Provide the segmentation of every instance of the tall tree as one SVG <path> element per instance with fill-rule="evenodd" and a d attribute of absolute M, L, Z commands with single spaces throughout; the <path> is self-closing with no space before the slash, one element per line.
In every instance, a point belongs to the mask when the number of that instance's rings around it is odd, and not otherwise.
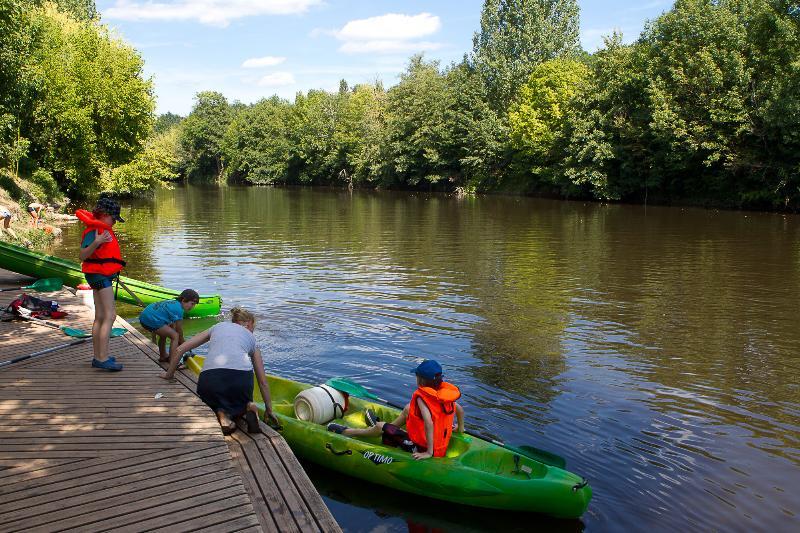
<path fill-rule="evenodd" d="M 223 137 L 233 117 L 233 113 L 224 95 L 218 92 L 205 91 L 197 94 L 195 98 L 195 104 L 191 112 L 183 121 L 181 125 L 181 143 L 184 171 L 189 180 L 200 181 L 216 180 L 222 177 L 224 170 L 224 162 L 222 150 Z"/>
<path fill-rule="evenodd" d="M 488 86 L 490 101 L 495 108 L 505 110 L 520 88 L 538 64 L 557 57 L 576 53 L 580 50 L 579 37 L 579 8 L 576 0 L 485 0 L 481 15 L 480 31 L 474 35 L 472 61 Z"/>

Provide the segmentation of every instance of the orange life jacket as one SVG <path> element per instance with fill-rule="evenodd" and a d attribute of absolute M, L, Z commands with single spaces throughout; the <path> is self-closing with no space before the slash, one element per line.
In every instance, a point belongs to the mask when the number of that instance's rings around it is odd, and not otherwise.
<path fill-rule="evenodd" d="M 442 382 L 439 389 L 434 389 L 430 387 L 418 387 L 411 399 L 406 427 L 410 438 L 420 449 L 428 449 L 424 422 L 417 404 L 417 398 L 422 399 L 430 412 L 433 423 L 433 434 L 434 438 L 433 457 L 444 457 L 447 449 L 452 432 L 453 419 L 455 414 L 455 402 L 462 395 L 457 387 L 447 382 Z"/>
<path fill-rule="evenodd" d="M 81 242 L 90 231 L 109 231 L 112 240 L 97 247 L 91 256 L 81 263 L 81 268 L 82 272 L 106 275 L 111 276 L 118 273 L 127 264 L 122 259 L 121 253 L 118 240 L 110 225 L 104 223 L 96 219 L 92 213 L 86 210 L 80 209 L 75 214 L 87 227 L 84 231 L 81 238 Z"/>

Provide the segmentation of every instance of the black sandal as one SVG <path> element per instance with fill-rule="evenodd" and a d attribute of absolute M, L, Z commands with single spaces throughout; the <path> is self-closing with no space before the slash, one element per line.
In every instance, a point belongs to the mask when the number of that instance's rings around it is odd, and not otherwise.
<path fill-rule="evenodd" d="M 257 415 L 252 411 L 248 410 L 244 416 L 245 421 L 247 425 L 247 433 L 254 434 L 261 433 L 261 430 Z"/>

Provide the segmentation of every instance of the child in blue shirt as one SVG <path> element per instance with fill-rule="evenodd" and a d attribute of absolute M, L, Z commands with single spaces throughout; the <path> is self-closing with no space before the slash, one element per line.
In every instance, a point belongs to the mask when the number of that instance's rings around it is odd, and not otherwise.
<path fill-rule="evenodd" d="M 185 289 L 175 300 L 165 300 L 148 305 L 140 315 L 140 324 L 155 336 L 158 336 L 158 343 L 161 362 L 167 362 L 180 344 L 184 343 L 182 324 L 184 313 L 190 311 L 199 301 L 199 294 L 191 289 Z M 166 352 L 166 339 L 170 338 L 170 354 Z"/>

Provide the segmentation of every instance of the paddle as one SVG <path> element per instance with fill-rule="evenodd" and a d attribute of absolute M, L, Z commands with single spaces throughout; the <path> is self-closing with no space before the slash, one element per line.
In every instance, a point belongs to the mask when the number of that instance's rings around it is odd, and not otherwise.
<path fill-rule="evenodd" d="M 120 284 L 130 295 L 137 303 L 141 307 L 146 307 L 142 300 L 122 281 L 119 275 L 116 278 L 117 285 L 117 289 L 115 292 L 115 299 L 117 294 Z"/>
<path fill-rule="evenodd" d="M 31 316 L 31 311 L 21 307 L 17 309 L 17 310 L 22 318 L 49 327 L 60 330 L 68 336 L 78 338 L 90 338 L 92 334 L 80 329 L 60 325 L 56 323 Z M 127 330 L 123 328 L 112 328 L 110 335 L 110 337 L 118 337 L 127 333 Z"/>
<path fill-rule="evenodd" d="M 61 290 L 63 284 L 63 280 L 59 278 L 47 278 L 38 280 L 31 285 L 13 288 L 0 289 L 1 292 L 20 290 L 28 289 L 40 292 L 51 292 Z"/>
<path fill-rule="evenodd" d="M 53 352 L 62 349 L 80 344 L 87 341 L 87 337 L 68 343 L 43 350 L 30 354 L 22 356 L 6 361 L 0 362 L 0 368 L 19 362 Z"/>
<path fill-rule="evenodd" d="M 465 430 L 466 434 L 491 442 L 496 445 L 502 447 L 520 455 L 528 457 L 545 464 L 557 467 L 562 469 L 566 467 L 566 460 L 562 457 L 553 453 L 527 445 L 516 447 L 511 446 L 485 435 Z M 399 409 L 403 409 L 403 407 L 393 403 L 370 392 L 364 387 L 346 378 L 340 377 L 335 377 L 328 380 L 326 384 L 340 391 L 359 397 L 376 400 L 389 406 Z"/>

